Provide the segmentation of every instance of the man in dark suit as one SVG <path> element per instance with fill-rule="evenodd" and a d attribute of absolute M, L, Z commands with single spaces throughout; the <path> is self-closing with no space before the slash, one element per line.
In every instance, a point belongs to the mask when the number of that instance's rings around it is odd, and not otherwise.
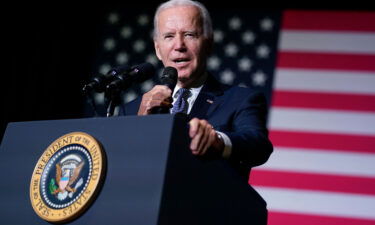
<path fill-rule="evenodd" d="M 238 87 L 231 87 L 220 84 L 213 76 L 206 71 L 206 60 L 211 51 L 213 42 L 213 34 L 210 16 L 205 7 L 199 2 L 187 0 L 171 0 L 159 6 L 156 12 L 154 20 L 154 44 L 157 57 L 162 61 L 165 67 L 169 66 L 177 69 L 178 75 L 177 85 L 173 93 L 166 85 L 156 85 L 148 92 L 139 98 L 125 106 L 126 115 L 148 115 L 157 107 L 164 107 L 171 108 L 172 113 L 179 109 L 186 113 L 190 119 L 189 133 L 191 140 L 190 148 L 193 155 L 202 156 L 210 154 L 217 155 L 228 159 L 231 163 L 244 177 L 248 178 L 251 167 L 260 165 L 267 161 L 273 149 L 272 145 L 268 138 L 268 132 L 266 128 L 266 106 L 265 99 L 262 95 L 254 93 L 249 89 Z"/>

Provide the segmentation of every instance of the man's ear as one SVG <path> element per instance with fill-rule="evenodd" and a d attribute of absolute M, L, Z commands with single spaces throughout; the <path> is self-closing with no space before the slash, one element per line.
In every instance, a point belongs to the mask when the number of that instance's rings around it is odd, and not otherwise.
<path fill-rule="evenodd" d="M 159 43 L 158 45 L 157 41 L 154 40 L 154 46 L 156 55 L 161 62 L 162 60 L 162 58 L 161 57 Z"/>

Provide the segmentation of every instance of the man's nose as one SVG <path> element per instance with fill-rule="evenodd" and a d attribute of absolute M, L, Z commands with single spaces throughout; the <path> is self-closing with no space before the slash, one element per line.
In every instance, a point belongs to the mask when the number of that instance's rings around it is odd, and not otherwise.
<path fill-rule="evenodd" d="M 185 43 L 184 38 L 183 36 L 178 36 L 175 40 L 175 50 L 178 51 L 186 51 L 186 47 Z"/>

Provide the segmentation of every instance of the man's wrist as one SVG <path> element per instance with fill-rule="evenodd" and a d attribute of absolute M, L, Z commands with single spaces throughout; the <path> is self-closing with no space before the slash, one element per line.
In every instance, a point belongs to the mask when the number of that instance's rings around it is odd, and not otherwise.
<path fill-rule="evenodd" d="M 216 148 L 220 154 L 221 156 L 224 150 L 225 146 L 225 144 L 223 138 L 220 132 L 216 132 L 216 136 L 217 136 L 216 140 L 217 144 L 216 142 Z"/>
<path fill-rule="evenodd" d="M 217 136 L 220 141 L 220 143 L 222 143 L 220 147 L 220 152 L 222 157 L 226 159 L 228 159 L 230 157 L 232 149 L 232 143 L 228 136 L 226 134 L 219 131 L 216 131 Z"/>

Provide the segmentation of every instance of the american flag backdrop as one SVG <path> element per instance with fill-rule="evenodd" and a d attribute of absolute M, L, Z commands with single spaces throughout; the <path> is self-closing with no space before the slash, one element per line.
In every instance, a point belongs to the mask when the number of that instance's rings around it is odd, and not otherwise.
<path fill-rule="evenodd" d="M 274 153 L 266 164 L 253 169 L 249 182 L 267 201 L 269 213 L 268 225 L 295 224 L 303 225 L 354 224 L 375 224 L 375 12 L 321 11 L 286 10 L 282 11 L 220 10 L 210 9 L 213 20 L 215 44 L 214 52 L 208 60 L 208 69 L 223 83 L 243 86 L 262 91 L 266 94 L 270 107 L 268 122 L 270 137 L 275 147 Z M 154 11 L 116 9 L 116 11 L 109 11 L 103 22 L 96 60 L 94 64 L 93 73 L 105 73 L 113 67 L 125 64 L 132 66 L 145 62 L 153 63 L 158 69 L 159 75 L 162 68 L 154 53 L 151 35 Z M 127 102 L 152 88 L 158 82 L 158 74 L 152 80 L 147 81 L 124 92 L 123 101 Z M 103 106 L 104 102 L 104 94 L 96 94 L 96 103 Z"/>

